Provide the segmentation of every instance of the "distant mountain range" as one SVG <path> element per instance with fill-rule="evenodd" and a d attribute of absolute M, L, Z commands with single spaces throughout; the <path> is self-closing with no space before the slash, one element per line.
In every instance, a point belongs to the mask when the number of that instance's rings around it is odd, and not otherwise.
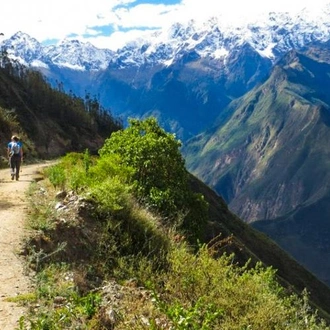
<path fill-rule="evenodd" d="M 237 26 L 222 23 L 221 17 L 214 17 L 204 22 L 176 23 L 169 30 L 151 34 L 147 39 L 139 39 L 116 51 L 102 49 L 74 40 L 65 40 L 56 46 L 44 46 L 28 35 L 19 32 L 2 43 L 12 59 L 41 71 L 53 85 L 77 96 L 95 95 L 100 103 L 122 118 L 156 116 L 164 128 L 175 133 L 184 143 L 183 153 L 189 170 L 225 198 L 231 209 L 245 221 L 265 232 L 326 283 L 330 284 L 329 236 L 330 230 L 330 147 L 330 80 L 330 4 L 312 12 L 305 10 L 295 15 L 284 13 L 270 13 L 256 21 L 246 21 Z"/>
<path fill-rule="evenodd" d="M 167 129 L 177 133 L 178 137 L 185 140 L 210 127 L 223 109 L 231 100 L 244 94 L 269 75 L 270 69 L 285 53 L 292 49 L 301 50 L 312 42 L 329 40 L 330 32 L 330 4 L 322 8 L 313 9 L 313 11 L 304 10 L 292 16 L 287 13 L 270 13 L 262 17 L 257 21 L 242 21 L 237 25 L 231 25 L 220 17 L 213 17 L 203 22 L 191 21 L 185 24 L 176 23 L 166 30 L 151 34 L 143 39 L 138 39 L 115 52 L 108 49 L 98 49 L 88 43 L 82 43 L 76 40 L 64 40 L 58 45 L 44 46 L 30 36 L 20 32 L 2 42 L 2 46 L 6 48 L 11 57 L 26 65 L 41 70 L 55 86 L 61 82 L 64 89 L 83 97 L 86 92 L 97 96 L 102 104 L 115 114 L 119 114 L 125 118 L 129 116 L 144 116 L 152 114 L 158 117 Z"/>

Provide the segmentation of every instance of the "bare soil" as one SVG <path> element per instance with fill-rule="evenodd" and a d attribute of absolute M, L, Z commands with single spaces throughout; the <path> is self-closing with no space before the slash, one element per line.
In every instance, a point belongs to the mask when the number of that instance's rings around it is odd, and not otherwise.
<path fill-rule="evenodd" d="M 22 245 L 22 241 L 27 232 L 25 225 L 27 206 L 27 199 L 25 194 L 30 184 L 40 178 L 40 170 L 44 167 L 49 165 L 47 162 L 42 164 L 38 164 L 23 166 L 20 175 L 19 181 L 11 180 L 10 172 L 9 168 L 0 170 L 0 268 L 0 330 L 12 330 L 17 329 L 19 318 L 26 312 L 25 308 L 16 303 L 7 300 L 18 295 L 27 293 L 32 290 L 32 284 L 24 268 L 24 261 L 19 255 Z"/>

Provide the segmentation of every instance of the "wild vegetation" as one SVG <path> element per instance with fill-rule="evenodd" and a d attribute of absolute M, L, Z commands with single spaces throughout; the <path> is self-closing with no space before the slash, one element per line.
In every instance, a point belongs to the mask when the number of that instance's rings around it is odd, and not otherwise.
<path fill-rule="evenodd" d="M 123 131 L 120 122 L 100 106 L 96 98 L 86 94 L 84 99 L 64 93 L 61 84 L 54 90 L 45 83 L 41 75 L 23 68 L 16 63 L 6 61 L 6 53 L 0 56 L 0 139 L 4 146 L 12 133 L 18 133 L 24 141 L 26 161 L 55 157 L 74 150 L 46 172 L 46 180 L 32 185 L 29 193 L 30 207 L 28 224 L 33 234 L 24 241 L 27 269 L 35 269 L 35 292 L 13 298 L 29 307 L 29 314 L 21 318 L 19 328 L 24 329 L 244 329 L 250 328 L 261 329 L 328 329 L 316 312 L 315 306 L 322 306 L 318 313 L 328 319 L 328 288 L 282 253 L 278 254 L 277 247 L 231 214 L 222 199 L 186 171 L 179 149 L 181 144 L 160 128 L 154 120 L 140 121 L 132 120 L 130 127 Z M 261 255 L 268 265 L 280 265 L 279 271 L 258 262 Z M 278 284 L 278 278 L 294 290 L 288 291 Z M 308 290 L 298 296 L 307 283 Z M 0 152 L 4 155 L 5 147 Z"/>
<path fill-rule="evenodd" d="M 24 243 L 27 266 L 35 269 L 35 292 L 15 299 L 29 306 L 29 314 L 21 318 L 19 329 L 183 329 L 229 329 L 330 329 L 309 304 L 308 292 L 304 292 L 301 296 L 286 290 L 277 282 L 276 270 L 260 263 L 239 265 L 234 254 L 224 253 L 228 240 L 216 238 L 207 244 L 202 244 L 200 240 L 209 220 L 209 205 L 202 194 L 193 193 L 189 186 L 189 180 L 179 151 L 180 143 L 170 134 L 161 129 L 152 117 L 143 121 L 131 120 L 129 128 L 114 133 L 106 140 L 97 157 L 88 152 L 68 154 L 45 172 L 46 180 L 32 185 L 28 195 L 30 202 L 29 226 L 33 231 Z"/>

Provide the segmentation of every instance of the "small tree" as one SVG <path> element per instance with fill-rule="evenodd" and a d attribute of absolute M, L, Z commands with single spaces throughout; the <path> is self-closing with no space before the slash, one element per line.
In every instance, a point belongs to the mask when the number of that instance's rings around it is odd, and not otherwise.
<path fill-rule="evenodd" d="M 200 196 L 195 196 L 188 187 L 188 173 L 185 167 L 184 160 L 179 150 L 181 146 L 181 142 L 175 139 L 175 135 L 165 132 L 158 124 L 155 118 L 151 117 L 142 121 L 134 119 L 129 119 L 129 128 L 112 133 L 111 137 L 105 141 L 103 148 L 99 152 L 101 157 L 110 154 L 119 154 L 124 165 L 131 167 L 135 170 L 134 176 L 137 196 L 141 199 L 145 200 L 149 205 L 171 220 L 176 219 L 178 214 L 193 214 L 190 209 L 193 207 L 192 199 L 200 200 Z M 203 215 L 200 220 L 200 224 L 205 222 Z M 189 223 L 186 218 L 184 222 L 189 227 Z"/>

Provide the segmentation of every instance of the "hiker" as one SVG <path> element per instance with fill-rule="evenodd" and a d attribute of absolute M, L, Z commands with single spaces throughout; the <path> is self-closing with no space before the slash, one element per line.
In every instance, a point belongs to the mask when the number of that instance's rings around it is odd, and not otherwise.
<path fill-rule="evenodd" d="M 13 135 L 10 142 L 8 144 L 7 151 L 7 155 L 9 159 L 9 161 L 11 172 L 11 180 L 14 180 L 15 177 L 17 181 L 18 179 L 19 181 L 19 175 L 20 171 L 21 163 L 23 159 L 23 151 L 22 144 L 18 137 L 15 135 Z"/>

